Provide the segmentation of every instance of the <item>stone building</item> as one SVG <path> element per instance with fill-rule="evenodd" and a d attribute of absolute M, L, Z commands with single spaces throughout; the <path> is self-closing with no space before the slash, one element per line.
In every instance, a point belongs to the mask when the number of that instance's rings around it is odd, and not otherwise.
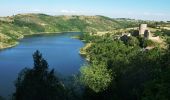
<path fill-rule="evenodd" d="M 139 35 L 144 35 L 144 34 L 147 29 L 147 24 L 140 24 L 139 27 Z"/>
<path fill-rule="evenodd" d="M 145 38 L 148 39 L 151 37 L 151 33 L 149 29 L 148 31 L 147 24 L 140 24 L 139 27 L 139 34 L 140 36 Z"/>

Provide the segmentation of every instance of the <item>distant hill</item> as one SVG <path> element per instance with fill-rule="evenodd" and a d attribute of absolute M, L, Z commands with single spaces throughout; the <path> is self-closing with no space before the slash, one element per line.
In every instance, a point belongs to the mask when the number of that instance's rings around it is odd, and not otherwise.
<path fill-rule="evenodd" d="M 8 47 L 8 46 L 16 44 L 18 39 L 23 38 L 25 34 L 26 35 L 34 34 L 44 32 L 85 32 L 104 31 L 111 31 L 117 29 L 133 27 L 135 27 L 139 25 L 139 23 L 142 23 L 142 21 L 137 21 L 137 20 L 121 18 L 119 19 L 113 19 L 108 17 L 102 16 L 79 16 L 75 15 L 71 16 L 52 16 L 44 14 L 18 14 L 18 15 L 7 17 L 0 17 L 0 48 L 3 48 Z"/>

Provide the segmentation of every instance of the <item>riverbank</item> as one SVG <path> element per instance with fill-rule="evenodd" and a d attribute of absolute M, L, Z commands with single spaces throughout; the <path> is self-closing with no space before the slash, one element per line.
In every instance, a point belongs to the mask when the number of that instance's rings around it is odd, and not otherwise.
<path fill-rule="evenodd" d="M 80 49 L 79 54 L 81 54 L 81 55 L 86 57 L 84 58 L 88 61 L 90 61 L 90 54 L 89 56 L 86 50 L 90 48 L 92 45 L 92 43 L 86 43 L 86 45 Z"/>
<path fill-rule="evenodd" d="M 70 33 L 75 32 L 81 32 L 79 31 L 64 31 L 60 32 L 40 32 L 28 34 L 25 34 L 24 37 L 37 35 L 44 35 L 57 34 L 67 33 L 72 32 Z"/>
<path fill-rule="evenodd" d="M 34 33 L 28 34 L 24 34 L 22 38 L 20 38 L 18 39 L 20 40 L 26 37 L 29 37 L 39 35 L 45 35 L 58 34 L 67 33 L 72 32 L 76 32 L 74 31 L 69 31 L 65 32 L 44 32 Z M 6 44 L 8 43 L 4 43 L 0 42 L 0 50 L 7 49 L 7 48 L 11 48 L 19 44 L 19 41 L 15 41 L 17 42 Z M 74 38 L 76 37 L 71 37 Z M 76 38 L 78 38 L 77 36 Z M 78 31 L 77 30 L 77 32 L 78 32 Z"/>
<path fill-rule="evenodd" d="M 19 42 L 15 42 L 12 44 L 8 44 L 0 43 L 0 50 L 2 50 L 6 49 L 11 48 L 19 44 Z"/>

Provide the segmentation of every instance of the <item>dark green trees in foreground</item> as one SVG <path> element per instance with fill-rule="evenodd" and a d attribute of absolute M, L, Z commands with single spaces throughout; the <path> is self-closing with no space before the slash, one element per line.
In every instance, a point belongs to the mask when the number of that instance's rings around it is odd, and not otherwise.
<path fill-rule="evenodd" d="M 19 77 L 18 77 L 15 85 L 16 87 L 16 91 L 13 96 L 13 99 L 16 100 L 65 100 L 65 89 L 61 82 L 59 80 L 54 74 L 54 70 L 49 70 L 48 67 L 48 63 L 42 58 L 42 54 L 38 51 L 36 51 L 33 55 L 34 63 L 34 67 L 31 69 L 26 68 L 20 72 Z"/>

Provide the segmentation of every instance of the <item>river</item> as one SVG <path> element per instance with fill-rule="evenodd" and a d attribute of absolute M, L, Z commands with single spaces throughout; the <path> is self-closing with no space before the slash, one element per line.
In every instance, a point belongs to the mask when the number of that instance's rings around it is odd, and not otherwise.
<path fill-rule="evenodd" d="M 71 38 L 73 36 L 79 35 L 82 33 L 71 32 L 73 33 L 66 33 L 47 35 L 39 35 L 35 36 L 27 37 L 21 40 L 20 41 L 19 45 L 16 46 L 11 48 L 0 51 L 0 96 L 7 97 L 9 97 L 15 89 L 14 84 L 15 81 L 18 75 L 18 74 L 23 68 L 28 67 L 30 68 L 33 67 L 33 61 L 32 54 L 37 50 L 39 50 L 43 55 L 43 56 L 47 61 L 49 65 L 49 68 L 53 68 L 60 74 L 64 76 L 70 76 L 79 72 L 79 68 L 85 63 L 85 59 L 80 55 L 79 54 L 79 49 L 84 46 L 83 42 L 77 39 Z"/>

